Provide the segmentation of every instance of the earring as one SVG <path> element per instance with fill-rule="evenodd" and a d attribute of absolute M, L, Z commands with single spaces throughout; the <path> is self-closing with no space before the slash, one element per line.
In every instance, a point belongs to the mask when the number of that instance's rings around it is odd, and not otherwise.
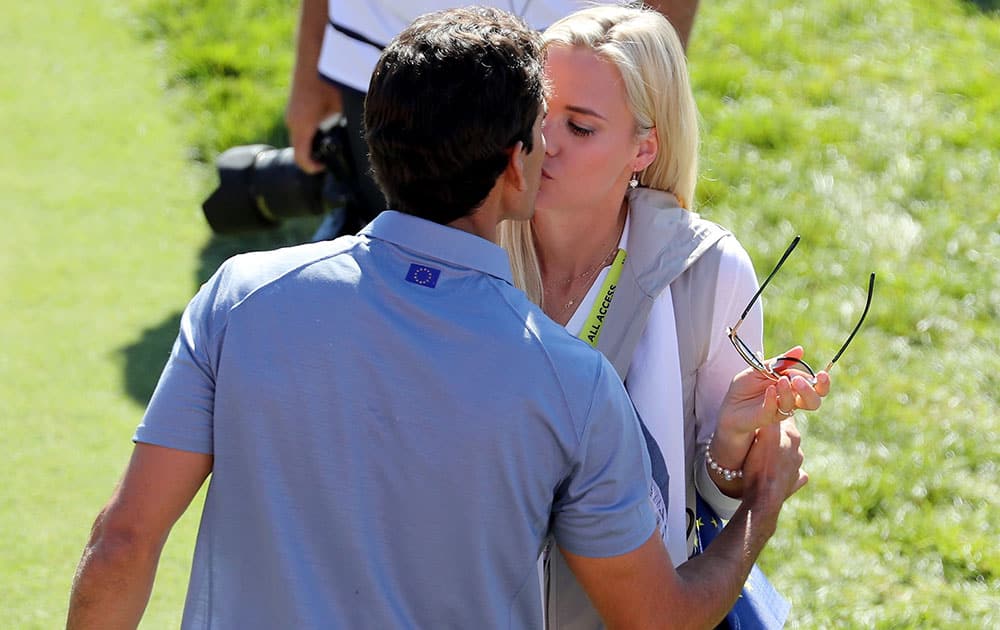
<path fill-rule="evenodd" d="M 639 177 L 638 172 L 634 172 L 629 182 L 629 188 L 633 189 L 637 188 L 639 184 Z"/>

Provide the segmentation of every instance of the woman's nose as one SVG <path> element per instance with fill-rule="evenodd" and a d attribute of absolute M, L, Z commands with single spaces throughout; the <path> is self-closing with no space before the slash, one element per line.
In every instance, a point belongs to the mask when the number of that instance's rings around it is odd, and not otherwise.
<path fill-rule="evenodd" d="M 546 130 L 543 129 L 543 136 L 545 149 L 545 153 L 548 157 L 556 154 L 558 144 L 557 139 L 557 135 L 552 129 Z"/>

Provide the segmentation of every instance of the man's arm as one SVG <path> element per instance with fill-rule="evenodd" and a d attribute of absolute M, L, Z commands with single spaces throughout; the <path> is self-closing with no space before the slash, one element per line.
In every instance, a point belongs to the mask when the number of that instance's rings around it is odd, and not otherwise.
<path fill-rule="evenodd" d="M 294 152 L 296 163 L 306 172 L 318 172 L 325 167 L 311 158 L 311 141 L 320 122 L 332 115 L 342 110 L 341 95 L 339 90 L 319 76 L 318 61 L 328 19 L 328 6 L 326 0 L 303 0 L 297 38 L 297 49 L 291 89 L 285 118 Z"/>
<path fill-rule="evenodd" d="M 808 478 L 801 470 L 802 455 L 799 449 L 799 437 L 792 419 L 761 429 L 744 465 L 747 484 L 742 505 L 705 553 L 683 564 L 675 572 L 658 532 L 654 533 L 642 546 L 630 553 L 607 558 L 588 558 L 563 551 L 567 562 L 609 628 L 711 628 L 722 620 L 735 601 L 757 557 L 775 530 L 780 509 L 785 499 L 805 484 Z"/>
<path fill-rule="evenodd" d="M 645 4 L 662 13 L 670 22 L 678 33 L 682 45 L 686 50 L 699 4 L 699 0 L 663 0 L 658 2 L 646 0 Z"/>
<path fill-rule="evenodd" d="M 137 443 L 124 476 L 96 520 L 75 576 L 70 600 L 67 629 L 78 630 L 89 628 L 112 629 L 137 627 L 147 604 L 161 550 L 173 525 L 187 507 L 212 469 L 213 456 Z"/>

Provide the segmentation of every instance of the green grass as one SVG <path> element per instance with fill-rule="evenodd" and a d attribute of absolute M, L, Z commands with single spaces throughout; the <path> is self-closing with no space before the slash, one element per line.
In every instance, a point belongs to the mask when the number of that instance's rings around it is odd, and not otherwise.
<path fill-rule="evenodd" d="M 211 161 L 218 152 L 233 145 L 262 142 L 285 147 L 287 140 L 282 116 L 293 60 L 292 44 L 300 3 L 296 0 L 264 1 L 205 0 L 198 2 L 187 0 L 145 0 L 140 11 L 140 35 L 145 40 L 163 43 L 163 55 L 170 69 L 168 89 L 180 88 L 187 112 L 192 113 L 190 141 L 193 155 L 198 160 Z"/>
<path fill-rule="evenodd" d="M 1000 312 L 1000 212 L 997 205 L 1000 96 L 991 77 L 999 77 L 1000 21 L 957 4 L 939 3 L 932 8 L 913 2 L 880 2 L 863 9 L 858 3 L 830 1 L 802 7 L 784 3 L 731 3 L 704 7 L 689 57 L 706 128 L 702 212 L 735 229 L 764 272 L 796 232 L 804 241 L 766 295 L 768 346 L 774 351 L 801 341 L 821 364 L 833 353 L 862 307 L 868 270 L 880 276 L 870 322 L 835 370 L 837 390 L 820 411 L 803 422 L 810 486 L 786 508 L 782 528 L 763 559 L 770 575 L 794 603 L 792 624 L 803 627 L 992 627 L 999 620 L 1000 554 L 996 539 L 998 369 L 997 323 Z"/>
<path fill-rule="evenodd" d="M 802 419 L 810 484 L 786 505 L 779 532 L 761 560 L 771 579 L 793 601 L 792 628 L 953 628 L 997 626 L 1000 597 L 998 434 L 1000 391 L 1000 123 L 1000 19 L 995 1 L 756 2 L 723 1 L 701 4 L 689 58 L 705 131 L 699 210 L 734 230 L 765 272 L 795 233 L 804 240 L 765 296 L 769 350 L 801 342 L 820 365 L 834 352 L 860 311 L 868 271 L 880 276 L 869 322 L 834 371 L 836 389 L 820 412 Z M 180 311 L 201 281 L 230 253 L 302 240 L 313 224 L 304 220 L 283 231 L 244 238 L 212 238 L 197 207 L 215 180 L 209 161 L 230 145 L 262 141 L 285 145 L 282 114 L 290 68 L 297 1 L 90 0 L 68 4 L 45 1 L 10 5 L 0 23 L 0 112 L 7 148 L 0 156 L 0 281 L 5 297 L 0 315 L 0 427 L 8 447 L 0 467 L 0 586 L 3 628 L 49 628 L 62 623 L 72 574 L 93 518 L 127 461 L 131 436 L 172 343 Z M 144 628 L 178 625 L 198 513 L 187 513 L 167 545 Z"/>
<path fill-rule="evenodd" d="M 127 20 L 127 9 L 114 2 L 71 3 L 57 6 L 44 2 L 10 4 L 0 25 L 0 110 L 6 149 L 0 157 L 0 205 L 4 227 L 0 232 L 0 284 L 4 291 L 0 364 L 0 427 L 6 447 L 0 470 L 4 483 L 0 513 L 0 580 L 4 611 L 0 625 L 13 628 L 50 628 L 62 621 L 73 571 L 93 517 L 119 475 L 131 446 L 129 438 L 143 407 L 124 388 L 125 352 L 151 323 L 174 317 L 194 287 L 194 269 L 206 234 L 192 202 L 205 177 L 186 163 L 185 145 L 166 112 L 172 107 L 157 79 L 163 79 L 149 48 L 137 45 Z M 181 593 L 186 571 L 182 565 L 192 538 L 181 529 L 167 552 L 164 592 Z M 150 611 L 150 627 L 177 625 L 176 601 L 158 596 Z M 162 346 L 150 364 L 162 364 Z"/>

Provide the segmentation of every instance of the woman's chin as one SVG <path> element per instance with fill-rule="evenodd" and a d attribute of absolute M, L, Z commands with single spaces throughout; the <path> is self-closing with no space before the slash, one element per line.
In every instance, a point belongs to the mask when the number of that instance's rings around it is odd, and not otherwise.
<path fill-rule="evenodd" d="M 544 211 L 558 206 L 552 202 L 556 199 L 551 189 L 547 189 L 546 184 L 543 180 L 535 200 L 535 211 Z"/>

